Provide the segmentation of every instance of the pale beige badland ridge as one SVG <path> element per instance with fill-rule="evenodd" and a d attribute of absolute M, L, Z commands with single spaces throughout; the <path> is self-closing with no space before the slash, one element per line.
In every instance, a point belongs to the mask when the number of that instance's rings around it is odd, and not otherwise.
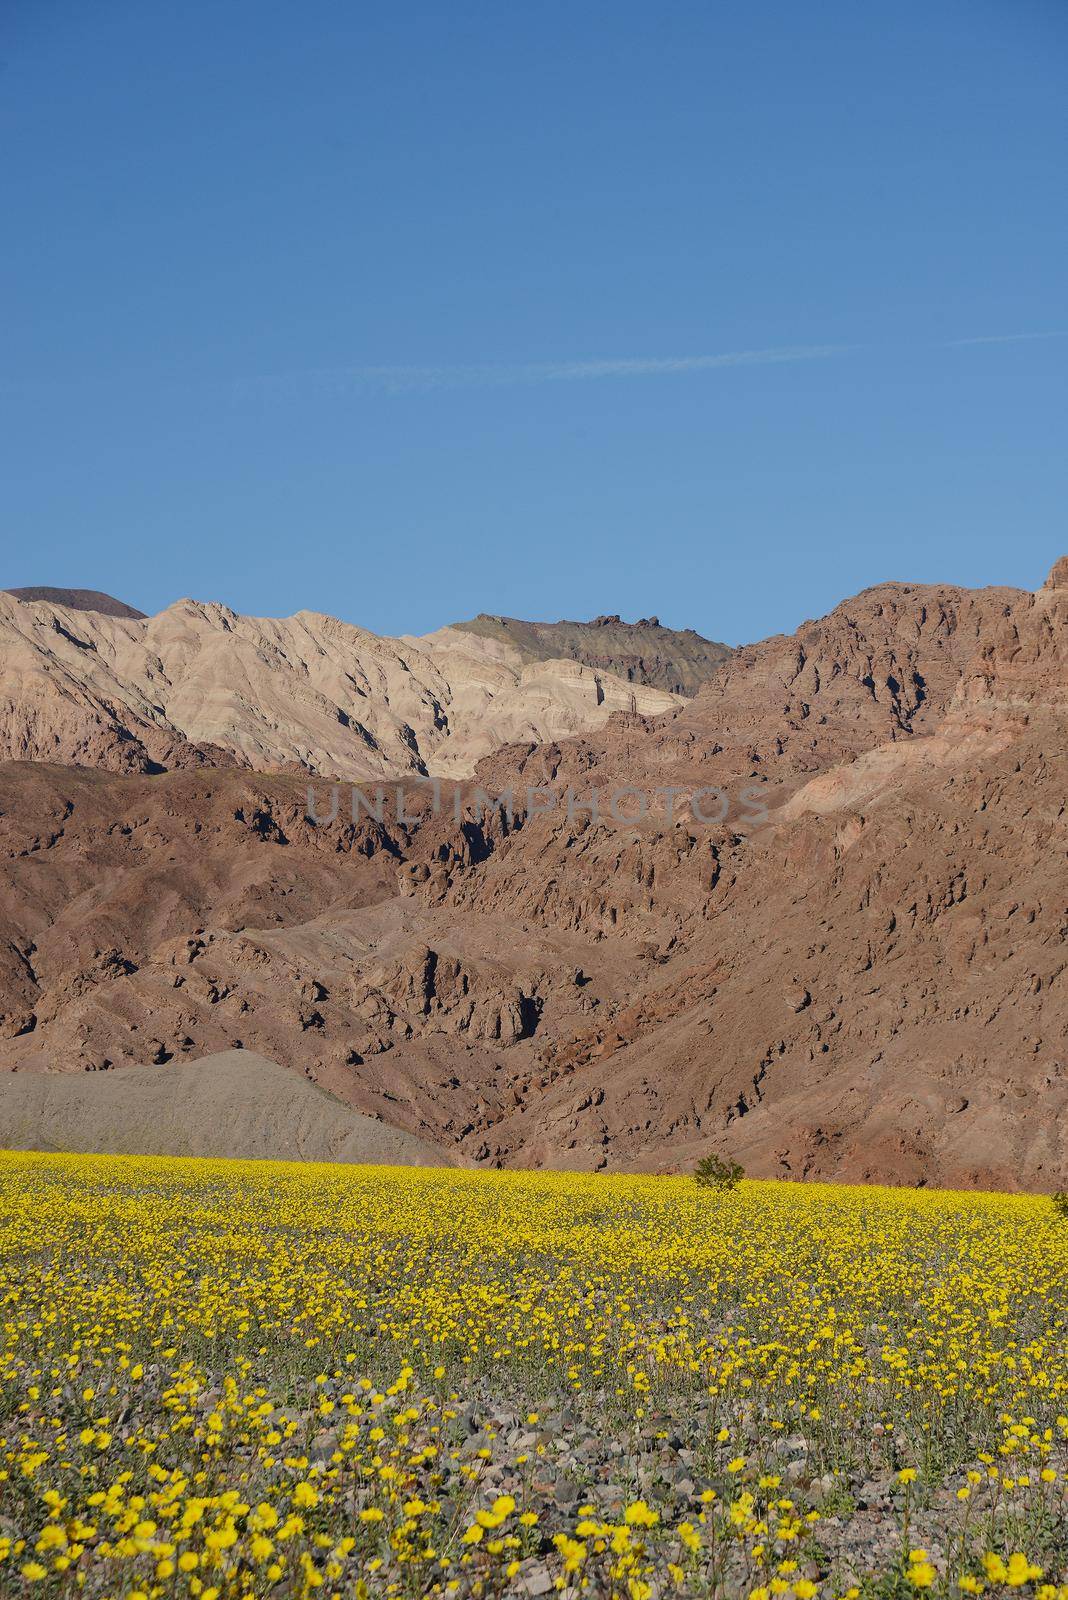
<path fill-rule="evenodd" d="M 32 758 L 0 766 L 4 938 L 0 956 L 0 1070 L 72 1072 L 156 1062 L 161 1084 L 177 1064 L 240 1044 L 313 1079 L 355 1109 L 467 1162 L 652 1170 L 687 1168 L 708 1149 L 734 1153 L 756 1174 L 1051 1188 L 1068 1180 L 1068 1010 L 1065 998 L 1068 652 L 1068 559 L 1038 592 L 885 583 L 813 623 L 731 654 L 687 701 L 610 711 L 608 693 L 583 725 L 585 663 L 554 664 L 536 715 L 525 702 L 523 649 L 509 637 L 384 641 L 321 617 L 265 625 L 187 601 L 146 622 L 0 598 L 4 749 Z M 371 772 L 461 771 L 487 747 L 475 771 L 482 785 L 760 785 L 770 815 L 757 829 L 652 818 L 636 827 L 554 813 L 525 821 L 369 818 L 318 829 L 306 819 L 306 773 L 360 777 L 334 753 L 344 692 L 363 712 L 355 738 Z"/>
<path fill-rule="evenodd" d="M 648 624 L 634 629 L 562 624 L 560 656 L 462 628 L 445 628 L 423 638 L 386 638 L 322 614 L 300 612 L 288 619 L 245 618 L 222 604 L 183 600 L 150 618 L 94 591 L 58 591 L 62 601 L 0 593 L 0 758 L 59 761 L 128 772 L 227 761 L 256 770 L 297 770 L 357 781 L 401 773 L 468 776 L 480 758 L 512 740 L 557 738 L 601 727 L 617 709 L 655 715 L 680 705 L 681 696 L 654 685 L 676 635 Z M 685 656 L 684 680 L 708 671 L 729 652 L 689 634 L 678 638 Z M 607 669 L 580 646 L 583 631 L 617 646 L 603 658 L 624 674 Z"/>

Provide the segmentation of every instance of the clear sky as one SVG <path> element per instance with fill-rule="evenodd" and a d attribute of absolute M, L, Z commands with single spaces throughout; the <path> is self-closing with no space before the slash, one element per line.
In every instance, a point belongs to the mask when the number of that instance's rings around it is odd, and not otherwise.
<path fill-rule="evenodd" d="M 1068 543 L 1066 221 L 1068 9 L 1063 0 L 655 0 L 417 0 L 385 5 L 349 0 L 5 0 L 0 9 L 3 366 L 1 372 L 3 583 L 102 587 L 152 612 L 187 593 L 264 615 L 323 609 L 382 632 L 421 631 L 486 610 L 542 619 L 650 615 L 733 643 L 790 627 L 884 577 L 1035 586 Z"/>

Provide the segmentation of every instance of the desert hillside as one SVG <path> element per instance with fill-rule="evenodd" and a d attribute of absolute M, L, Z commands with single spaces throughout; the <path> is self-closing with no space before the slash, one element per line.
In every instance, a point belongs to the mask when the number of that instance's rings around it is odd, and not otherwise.
<path fill-rule="evenodd" d="M 680 704 L 682 699 L 633 673 L 625 677 L 566 655 L 535 657 L 509 641 L 456 626 L 418 640 L 381 637 L 325 615 L 301 611 L 289 619 L 245 618 L 222 604 L 182 600 L 152 618 L 91 592 L 40 589 L 0 593 L 0 758 L 83 764 L 123 772 L 151 772 L 190 765 L 235 765 L 259 771 L 292 770 L 356 780 L 400 774 L 469 774 L 478 760 L 509 741 L 553 739 L 600 727 L 617 709 L 655 715 Z M 673 678 L 687 675 L 670 669 L 670 631 L 664 633 L 662 668 Z M 86 597 L 108 607 L 93 610 Z"/>
<path fill-rule="evenodd" d="M 627 624 L 616 614 L 599 616 L 588 622 L 535 623 L 483 613 L 471 621 L 452 625 L 455 630 L 501 641 L 518 649 L 524 662 L 569 659 L 633 682 L 654 686 L 690 698 L 732 653 L 728 647 L 703 638 L 692 630 L 677 631 L 664 628 L 655 616 Z"/>
<path fill-rule="evenodd" d="M 358 1114 L 312 1084 L 252 1051 L 231 1049 L 162 1071 L 152 1067 L 118 1069 L 99 1077 L 53 1073 L 17 1075 L 7 1081 L 0 1103 L 0 1149 L 129 1154 L 149 1153 L 185 1157 L 358 1163 L 396 1166 L 445 1164 L 440 1149 L 388 1125 Z"/>
<path fill-rule="evenodd" d="M 645 1170 L 684 1169 L 710 1148 L 736 1154 L 753 1173 L 1046 1189 L 1068 1180 L 1068 1003 L 1065 998 L 1068 560 L 1037 593 L 885 583 L 845 602 L 824 618 L 732 654 L 686 704 L 669 699 L 657 715 L 625 708 L 576 734 L 502 741 L 476 767 L 482 789 L 515 792 L 515 812 L 473 809 L 470 786 L 444 781 L 440 815 L 429 798 L 318 826 L 307 817 L 307 771 L 331 761 L 325 740 L 293 771 L 257 772 L 255 741 L 237 750 L 233 695 L 246 659 L 268 655 L 287 696 L 298 682 L 296 638 L 323 682 L 367 672 L 371 635 L 303 618 L 269 626 L 187 602 L 147 624 L 109 618 L 83 639 L 94 669 L 138 659 L 144 683 L 152 623 L 187 639 L 169 658 L 173 735 L 233 750 L 150 774 L 71 762 L 81 734 L 59 737 L 69 762 L 15 761 L 0 767 L 4 942 L 0 957 L 0 1070 L 81 1073 L 177 1064 L 241 1046 L 312 1079 L 354 1109 L 471 1163 Z M 620 785 L 680 790 L 671 818 L 656 809 L 640 823 L 555 810 L 525 817 L 521 798 L 530 783 L 583 794 Z M 379 771 L 410 771 L 412 746 L 385 733 L 400 696 L 402 650 L 374 642 L 387 659 L 379 683 Z M 418 651 L 420 670 L 455 686 L 481 646 L 504 652 L 507 643 L 471 635 Z M 173 688 L 179 658 L 213 671 L 225 717 Z M 85 617 L 10 601 L 25 635 L 86 628 Z M 84 700 L 48 666 L 41 695 L 84 733 Z M 685 795 L 717 785 L 731 803 L 722 823 L 698 821 Z M 445 748 L 473 749 L 455 694 Z"/>
<path fill-rule="evenodd" d="M 48 586 L 31 586 L 7 589 L 3 592 L 25 602 L 44 602 L 73 610 L 87 611 L 109 616 L 136 619 L 145 619 L 145 613 L 110 595 L 100 591 L 75 588 L 60 588 Z"/>

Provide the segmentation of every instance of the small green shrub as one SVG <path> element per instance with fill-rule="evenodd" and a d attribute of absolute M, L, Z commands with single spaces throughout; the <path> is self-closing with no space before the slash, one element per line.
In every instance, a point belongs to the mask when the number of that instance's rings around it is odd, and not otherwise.
<path fill-rule="evenodd" d="M 734 1190 L 745 1176 L 744 1169 L 738 1162 L 722 1158 L 716 1155 L 711 1155 L 701 1159 L 694 1172 L 695 1181 L 699 1187 L 710 1188 L 723 1192 Z"/>
<path fill-rule="evenodd" d="M 1057 1191 L 1052 1197 L 1052 1202 L 1063 1219 L 1068 1220 L 1068 1191 Z"/>

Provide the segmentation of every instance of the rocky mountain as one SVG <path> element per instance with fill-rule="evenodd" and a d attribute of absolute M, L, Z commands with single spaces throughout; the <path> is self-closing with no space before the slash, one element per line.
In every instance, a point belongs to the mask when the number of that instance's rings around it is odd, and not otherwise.
<path fill-rule="evenodd" d="M 0 758 L 56 761 L 147 773 L 178 767 L 235 765 L 260 771 L 293 770 L 354 780 L 402 774 L 470 773 L 478 759 L 509 740 L 559 738 L 603 724 L 615 709 L 655 715 L 680 703 L 679 697 L 570 659 L 526 660 L 516 646 L 452 628 L 419 640 L 383 638 L 328 616 L 303 611 L 288 619 L 245 618 L 222 604 L 182 600 L 153 618 L 85 610 L 49 600 L 24 600 L 0 592 Z"/>
<path fill-rule="evenodd" d="M 146 614 L 105 593 L 93 590 L 33 586 L 2 591 L 26 602 L 44 602 L 73 610 L 89 611 L 115 617 L 143 619 Z"/>
<path fill-rule="evenodd" d="M 753 1174 L 1036 1188 L 1068 1183 L 1068 806 L 1068 561 L 1059 562 L 1040 591 L 881 584 L 795 632 L 736 651 L 688 701 L 655 714 L 627 707 L 568 737 L 523 737 L 488 752 L 465 783 L 444 778 L 439 808 L 427 791 L 400 816 L 388 795 L 381 818 L 346 810 L 321 827 L 307 817 L 306 776 L 190 761 L 154 775 L 22 761 L 0 766 L 0 850 L 4 943 L 0 955 L 0 1068 L 25 1072 L 175 1065 L 241 1045 L 312 1079 L 359 1113 L 430 1142 L 453 1161 L 642 1170 L 685 1169 L 710 1149 L 738 1156 Z M 679 790 L 638 822 L 566 809 L 562 796 L 621 787 Z M 451 684 L 477 648 L 463 641 L 419 648 Z M 220 719 L 172 725 L 216 743 Z M 516 805 L 474 805 L 472 783 Z"/>
<path fill-rule="evenodd" d="M 640 683 L 690 698 L 732 653 L 729 647 L 708 640 L 691 630 L 678 631 L 662 627 L 656 616 L 627 624 L 617 615 L 600 615 L 588 622 L 537 623 L 482 613 L 471 621 L 452 625 L 457 630 L 514 645 L 524 662 L 570 659 L 633 683 Z"/>
<path fill-rule="evenodd" d="M 950 586 L 888 583 L 869 588 L 820 619 L 803 623 L 791 636 L 778 635 L 735 651 L 690 703 L 656 719 L 617 719 L 604 732 L 555 744 L 530 742 L 526 749 L 502 750 L 482 769 L 496 778 L 518 773 L 533 782 L 579 780 L 595 769 L 602 784 L 632 782 L 634 772 L 660 773 L 691 787 L 749 778 L 769 786 L 768 802 L 797 779 L 887 742 L 898 743 L 931 732 L 945 716 L 964 672 L 979 662 L 981 652 L 1030 598 L 1025 591 L 995 588 L 971 591 Z"/>

